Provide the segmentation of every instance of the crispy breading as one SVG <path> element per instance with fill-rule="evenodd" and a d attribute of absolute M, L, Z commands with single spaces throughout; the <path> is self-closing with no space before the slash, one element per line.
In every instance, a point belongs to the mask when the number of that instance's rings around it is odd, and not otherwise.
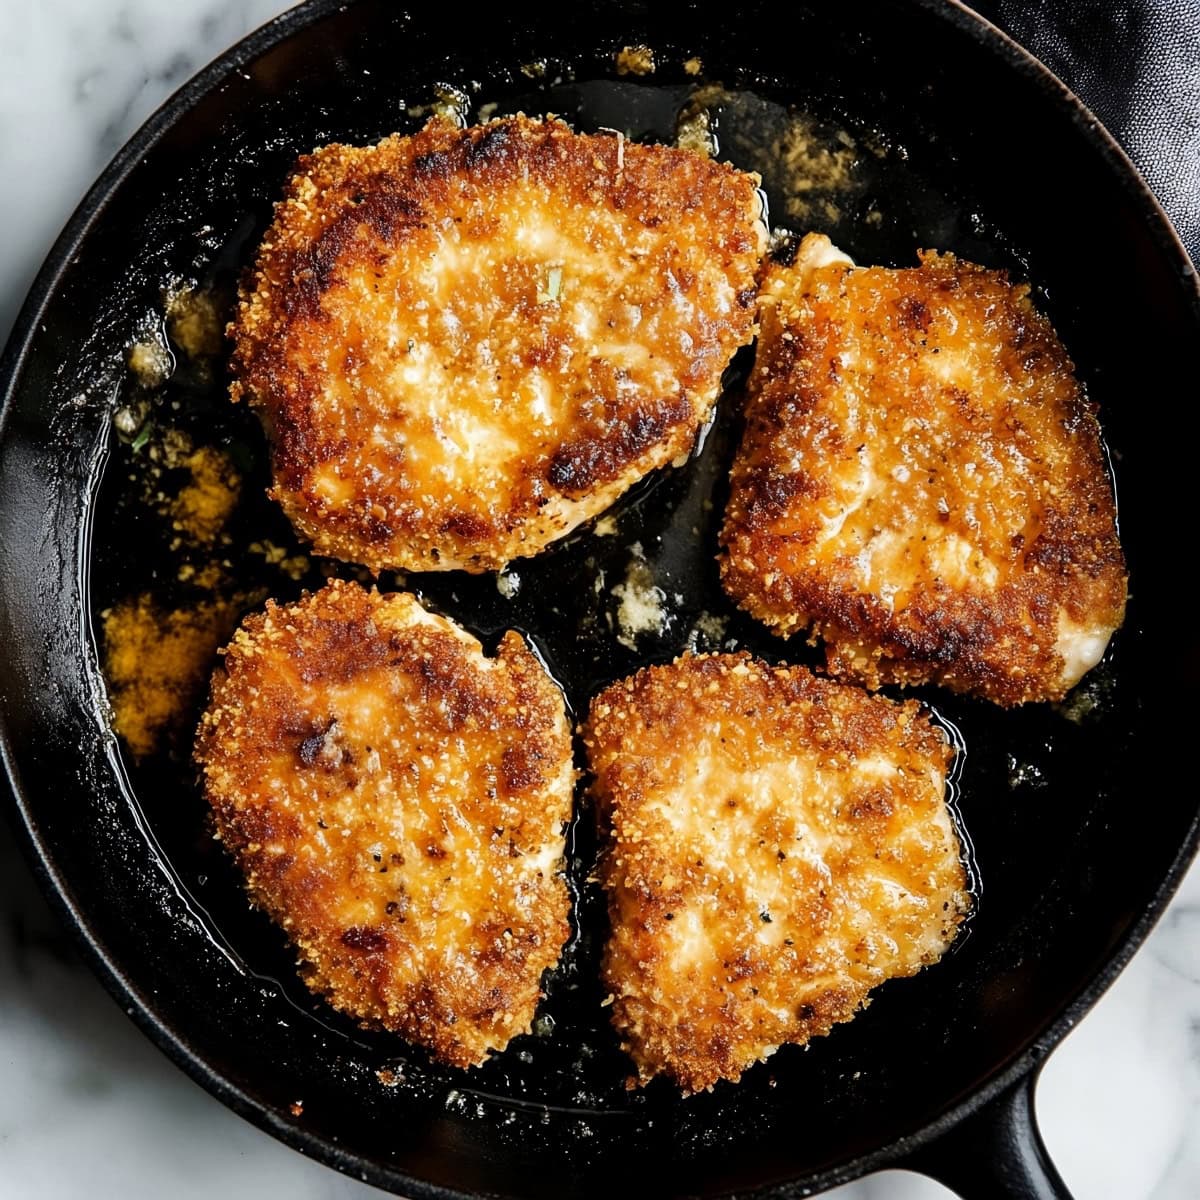
<path fill-rule="evenodd" d="M 381 594 L 335 580 L 315 594 L 247 618 L 226 650 L 197 739 L 196 758 L 220 839 L 242 868 L 252 900 L 280 923 L 299 952 L 306 983 L 365 1025 L 394 1030 L 457 1067 L 479 1063 L 532 1025 L 543 972 L 555 964 L 568 933 L 569 896 L 560 872 L 574 779 L 571 738 L 562 695 L 517 632 L 507 632 L 490 660 L 475 639 L 407 594 Z"/>
<path fill-rule="evenodd" d="M 680 658 L 613 684 L 593 700 L 584 734 L 601 818 L 610 840 L 600 873 L 607 892 L 612 930 L 601 969 L 612 999 L 612 1018 L 643 1082 L 660 1073 L 672 1077 L 688 1094 L 733 1079 L 786 1043 L 803 1043 L 856 1014 L 875 985 L 938 960 L 970 905 L 957 835 L 945 802 L 945 778 L 954 750 L 914 701 L 901 704 L 795 667 L 772 667 L 743 653 Z"/>
<path fill-rule="evenodd" d="M 794 266 L 769 265 L 760 296 L 761 333 L 746 404 L 746 430 L 736 458 L 723 534 L 722 580 L 737 604 L 784 635 L 806 629 L 824 640 L 831 671 L 865 682 L 938 683 L 1006 705 L 1061 697 L 1098 661 L 1124 614 L 1126 574 L 1115 522 L 1115 505 L 1096 418 L 1074 377 L 1072 363 L 1048 321 L 1006 275 L 927 250 L 916 269 L 855 268 L 822 237 L 808 236 Z"/>
<path fill-rule="evenodd" d="M 735 350 L 753 338 L 755 276 L 766 239 L 756 178 L 691 152 L 609 136 L 577 135 L 559 121 L 515 117 L 464 130 L 436 118 L 415 136 L 393 136 L 370 148 L 329 145 L 301 159 L 244 285 L 234 323 L 233 396 L 253 402 L 272 436 L 273 494 L 317 552 L 381 568 L 487 570 L 534 553 L 607 506 L 638 479 L 689 451 L 719 392 L 721 376 Z"/>

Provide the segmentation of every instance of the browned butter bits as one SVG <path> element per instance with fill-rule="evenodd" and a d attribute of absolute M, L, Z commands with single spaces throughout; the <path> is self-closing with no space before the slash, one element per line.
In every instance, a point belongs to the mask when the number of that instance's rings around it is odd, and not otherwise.
<path fill-rule="evenodd" d="M 318 592 L 248 617 L 226 649 L 198 735 L 195 753 L 219 838 L 242 869 L 252 901 L 271 915 L 297 947 L 307 985 L 363 1024 L 397 1032 L 455 1067 L 478 1064 L 532 1025 L 543 973 L 555 964 L 568 934 L 568 893 L 561 871 L 574 777 L 570 731 L 561 694 L 518 633 L 505 633 L 492 659 L 471 636 L 404 593 L 384 595 L 336 579 Z"/>
<path fill-rule="evenodd" d="M 792 267 L 772 263 L 763 275 L 757 360 L 748 385 L 745 434 L 736 458 L 723 536 L 722 582 L 736 603 L 783 635 L 805 630 L 824 641 L 830 670 L 868 684 L 934 682 L 1005 705 L 1060 698 L 1100 659 L 1125 610 L 1126 576 L 1098 423 L 1073 374 L 1072 364 L 1050 324 L 1006 275 L 930 251 L 914 269 L 856 268 L 822 236 L 807 236 Z"/>
<path fill-rule="evenodd" d="M 723 369 L 754 332 L 755 273 L 766 241 L 756 177 L 683 149 L 633 143 L 619 135 L 577 135 L 560 121 L 513 117 L 466 129 L 436 118 L 414 136 L 393 136 L 371 147 L 327 146 L 300 160 L 244 286 L 233 324 L 233 396 L 251 401 L 271 434 L 274 496 L 317 552 L 378 568 L 492 570 L 540 549 L 605 508 L 641 477 L 689 452 L 718 395 Z"/>
<path fill-rule="evenodd" d="M 613 684 L 593 700 L 583 735 L 608 846 L 599 871 L 608 896 L 611 931 L 602 966 L 613 1022 L 642 1082 L 662 1073 L 690 1094 L 740 1074 L 787 1043 L 803 1043 L 855 1015 L 875 986 L 892 977 L 911 975 L 944 954 L 970 904 L 956 830 L 945 802 L 946 774 L 954 753 L 946 738 L 912 701 L 900 703 L 813 674 L 801 666 L 773 667 L 744 653 L 680 658 Z"/>

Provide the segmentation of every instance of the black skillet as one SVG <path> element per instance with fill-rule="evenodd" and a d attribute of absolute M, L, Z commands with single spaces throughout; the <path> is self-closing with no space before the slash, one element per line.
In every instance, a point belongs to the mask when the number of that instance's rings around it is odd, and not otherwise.
<path fill-rule="evenodd" d="M 176 95 L 115 159 L 54 248 L 5 353 L 0 465 L 0 746 L 16 799 L 14 815 L 36 869 L 120 1003 L 183 1068 L 242 1115 L 325 1163 L 410 1196 L 803 1195 L 890 1165 L 921 1169 L 969 1197 L 1066 1195 L 1033 1126 L 1031 1096 L 1040 1062 L 1117 975 L 1164 906 L 1198 843 L 1197 796 L 1173 783 L 1200 654 L 1184 583 L 1192 459 L 1200 432 L 1191 392 L 1200 310 L 1192 269 L 1155 203 L 1110 139 L 1054 79 L 1004 37 L 956 5 L 935 0 L 848 0 L 833 6 L 747 2 L 716 20 L 694 4 L 595 4 L 549 15 L 525 2 L 495 7 L 483 23 L 448 5 L 411 15 L 379 0 L 310 3 L 252 35 Z M 113 407 L 130 397 L 123 350 L 161 311 L 164 284 L 183 277 L 226 290 L 251 249 L 295 154 L 332 139 L 363 141 L 419 123 L 406 109 L 452 83 L 478 103 L 561 112 L 585 126 L 664 136 L 692 80 L 680 64 L 691 57 L 740 96 L 718 118 L 723 151 L 764 172 L 776 222 L 825 229 L 861 261 L 909 264 L 918 245 L 950 249 L 1033 280 L 1098 405 L 1111 451 L 1132 578 L 1129 618 L 1108 657 L 1069 709 L 1041 706 L 1008 713 L 931 690 L 923 695 L 964 737 L 958 811 L 974 845 L 978 910 L 952 955 L 917 978 L 886 985 L 866 1013 L 804 1051 L 789 1047 L 740 1083 L 682 1102 L 668 1085 L 627 1093 L 624 1064 L 599 1011 L 593 972 L 600 912 L 584 880 L 592 848 L 586 811 L 573 833 L 582 927 L 550 989 L 541 1029 L 477 1074 L 440 1070 L 394 1039 L 359 1032 L 303 992 L 278 933 L 245 906 L 235 877 L 209 844 L 189 770 L 169 755 L 133 765 L 107 730 L 94 627 L 99 611 L 138 589 L 178 596 L 163 526 L 128 500 L 138 452 L 112 433 Z M 533 634 L 576 708 L 604 681 L 679 652 L 702 609 L 727 615 L 711 559 L 735 417 L 730 396 L 700 455 L 620 503 L 614 537 L 586 531 L 519 570 L 521 591 L 506 600 L 490 578 L 412 577 L 407 584 L 487 638 L 511 623 Z M 853 144 L 850 175 L 790 218 L 757 121 L 783 112 L 773 102 L 812 113 L 817 144 Z M 156 416 L 237 452 L 252 483 L 263 481 L 261 437 L 182 356 L 174 381 L 154 399 Z M 667 630 L 627 651 L 607 631 L 607 583 L 625 571 L 638 541 L 672 608 Z M 254 486 L 234 523 L 233 567 L 282 596 L 299 589 L 244 549 L 250 537 L 291 538 Z M 807 648 L 775 640 L 734 616 L 724 635 L 768 657 L 811 661 Z M 612 51 L 642 41 L 656 49 L 657 73 L 615 82 Z"/>

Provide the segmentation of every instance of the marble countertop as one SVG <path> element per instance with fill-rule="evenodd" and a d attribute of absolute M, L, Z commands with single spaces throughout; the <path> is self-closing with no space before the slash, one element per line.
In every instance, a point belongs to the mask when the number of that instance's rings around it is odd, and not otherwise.
<path fill-rule="evenodd" d="M 293 1200 L 342 1200 L 381 1194 L 302 1157 L 232 1114 L 186 1077 L 137 1031 L 78 959 L 71 940 L 41 898 L 5 824 L 0 821 L 0 1081 L 0 1198 L 54 1200 L 88 1195 L 153 1198 L 292 1196 Z M 0 229 L 0 342 L 6 335 L 41 260 L 80 197 L 116 150 L 164 97 L 234 40 L 288 6 L 274 0 L 41 0 L 35 4 L 0 2 Z M 1200 1195 L 1200 867 L 1193 869 L 1161 923 L 1125 973 L 1050 1059 L 1038 1093 L 1038 1110 L 1047 1145 L 1078 1200 L 1189 1200 Z M 951 1194 L 934 1182 L 890 1172 L 829 1193 L 840 1200 L 931 1200 Z"/>

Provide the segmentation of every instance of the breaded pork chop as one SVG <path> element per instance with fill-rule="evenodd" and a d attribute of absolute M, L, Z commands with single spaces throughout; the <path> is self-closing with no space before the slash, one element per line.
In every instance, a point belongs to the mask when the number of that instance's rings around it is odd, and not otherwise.
<path fill-rule="evenodd" d="M 725 587 L 739 605 L 784 635 L 806 629 L 825 640 L 829 669 L 869 684 L 935 682 L 1007 705 L 1061 697 L 1098 661 L 1123 617 L 1127 580 L 1115 522 L 1115 506 L 1096 418 L 1074 377 L 1072 364 L 1050 324 L 1005 274 L 926 251 L 915 269 L 856 268 L 823 237 L 808 236 L 794 265 L 766 269 L 760 301 L 761 333 L 723 533 Z"/>
<path fill-rule="evenodd" d="M 457 1067 L 478 1064 L 532 1024 L 543 972 L 555 964 L 568 932 L 568 892 L 559 873 L 574 781 L 571 740 L 561 694 L 518 634 L 509 631 L 490 660 L 474 639 L 406 594 L 382 595 L 336 580 L 317 593 L 247 618 L 228 647 L 198 734 L 196 757 L 219 837 L 244 872 L 251 898 L 283 927 L 299 952 L 307 985 L 363 1024 L 393 1030 Z"/>
<path fill-rule="evenodd" d="M 393 136 L 370 148 L 329 145 L 301 159 L 243 288 L 234 323 L 233 394 L 256 405 L 272 436 L 273 494 L 317 552 L 381 568 L 488 570 L 538 550 L 603 509 L 642 476 L 689 451 L 718 394 L 721 376 L 734 351 L 753 336 L 755 275 L 766 239 L 756 178 L 687 151 L 571 132 L 562 122 L 515 117 L 464 130 L 436 119 L 414 136 Z"/>
<path fill-rule="evenodd" d="M 613 927 L 601 970 L 612 998 L 612 1019 L 643 1080 L 665 1073 L 689 1093 L 732 1079 L 786 1043 L 802 1043 L 853 1017 L 875 985 L 938 960 L 970 904 L 956 833 L 943 796 L 953 750 L 914 702 L 900 704 L 794 667 L 776 667 L 740 654 L 689 657 L 642 671 L 609 687 L 592 702 L 585 736 L 599 809 L 611 841 L 601 869 Z"/>

